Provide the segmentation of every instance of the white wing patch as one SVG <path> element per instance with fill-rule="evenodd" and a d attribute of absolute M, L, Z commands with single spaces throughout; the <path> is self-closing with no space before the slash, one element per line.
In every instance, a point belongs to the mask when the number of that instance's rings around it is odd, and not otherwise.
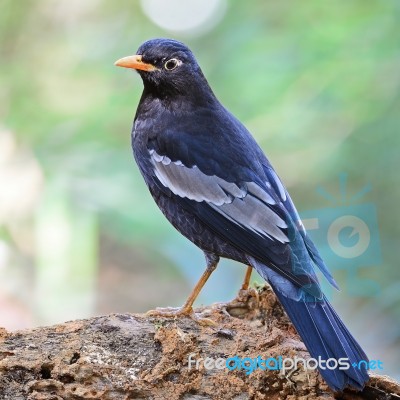
<path fill-rule="evenodd" d="M 247 195 L 244 200 L 240 199 L 235 199 L 232 203 L 223 205 L 217 208 L 211 204 L 212 207 L 232 221 L 249 229 L 261 236 L 266 236 L 271 239 L 275 239 L 282 243 L 285 243 L 289 241 L 287 237 L 280 228 L 287 228 L 286 222 L 271 209 L 255 197 Z"/>
<path fill-rule="evenodd" d="M 202 173 L 196 165 L 191 168 L 185 167 L 180 161 L 176 162 L 172 162 L 168 157 L 158 155 L 155 151 L 151 155 L 155 174 L 162 184 L 170 189 L 175 194 L 181 197 L 185 197 L 199 202 L 206 201 L 217 206 L 221 206 L 222 204 L 231 203 L 236 198 L 241 198 L 245 197 L 247 193 L 244 188 L 239 188 L 236 184 L 228 182 L 216 176 L 209 176 Z"/>
<path fill-rule="evenodd" d="M 179 161 L 173 162 L 168 157 L 157 154 L 153 149 L 149 151 L 156 176 L 162 184 L 178 196 L 199 202 L 207 202 L 215 210 L 234 223 L 251 230 L 261 236 L 265 236 L 283 243 L 290 242 L 281 228 L 287 228 L 287 223 L 268 206 L 277 204 L 273 197 L 254 182 L 245 182 L 241 187 L 234 183 L 228 182 L 214 175 L 210 176 L 205 174 L 196 166 L 189 168 L 185 166 Z"/>

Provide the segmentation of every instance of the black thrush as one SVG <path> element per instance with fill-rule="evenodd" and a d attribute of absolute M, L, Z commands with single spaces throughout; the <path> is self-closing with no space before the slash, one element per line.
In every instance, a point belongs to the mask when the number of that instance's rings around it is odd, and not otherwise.
<path fill-rule="evenodd" d="M 255 269 L 272 287 L 313 358 L 322 360 L 319 369 L 329 386 L 336 391 L 351 386 L 360 390 L 369 378 L 364 364 L 359 368 L 360 361 L 369 359 L 345 326 L 322 292 L 314 268 L 318 267 L 330 283 L 337 288 L 336 283 L 303 226 L 289 194 L 261 149 L 246 128 L 217 100 L 191 51 L 183 43 L 168 39 L 155 39 L 143 43 L 136 55 L 119 59 L 115 65 L 137 70 L 143 80 L 144 88 L 137 110 L 132 131 L 132 145 L 135 159 L 154 200 L 171 224 L 204 252 L 207 266 L 205 271 L 183 307 L 176 311 L 170 309 L 157 312 L 167 316 L 192 313 L 193 302 L 222 257 L 235 260 Z M 347 368 L 339 369 L 336 362 L 340 359 L 346 360 Z M 244 286 L 248 285 L 249 271 Z"/>

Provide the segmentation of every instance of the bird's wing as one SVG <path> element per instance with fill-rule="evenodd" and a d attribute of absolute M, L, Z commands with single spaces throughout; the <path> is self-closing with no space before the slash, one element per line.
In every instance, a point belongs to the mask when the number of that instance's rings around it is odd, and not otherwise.
<path fill-rule="evenodd" d="M 311 239 L 307 234 L 304 226 L 289 194 L 270 164 L 267 162 L 263 164 L 263 168 L 269 182 L 273 183 L 275 189 L 279 194 L 282 200 L 282 204 L 289 214 L 295 223 L 302 237 L 308 253 L 314 263 L 320 270 L 333 287 L 340 289 L 332 276 L 314 244 Z"/>
<path fill-rule="evenodd" d="M 289 241 L 283 229 L 287 228 L 287 223 L 268 206 L 277 202 L 264 190 L 254 182 L 244 182 L 239 184 L 228 182 L 217 176 L 206 175 L 195 165 L 190 168 L 186 167 L 181 161 L 173 162 L 166 156 L 160 156 L 153 150 L 151 157 L 154 168 L 154 173 L 163 186 L 169 189 L 177 196 L 198 202 L 205 202 L 208 206 L 223 215 L 233 223 L 240 225 L 260 236 L 270 238 L 281 243 L 285 243 Z"/>
<path fill-rule="evenodd" d="M 185 153 L 185 162 L 178 159 L 176 154 L 161 154 L 161 149 L 156 149 L 153 142 L 149 149 L 149 156 L 154 169 L 154 178 L 161 190 L 174 197 L 175 201 L 195 215 L 217 235 L 246 254 L 263 262 L 286 279 L 317 297 L 321 296 L 318 280 L 313 269 L 312 263 L 297 224 L 283 204 L 288 195 L 275 173 L 270 166 L 270 173 L 248 181 L 239 180 L 231 182 L 218 176 L 205 174 L 193 159 L 188 163 L 188 153 Z M 229 162 L 225 159 L 222 163 Z"/>

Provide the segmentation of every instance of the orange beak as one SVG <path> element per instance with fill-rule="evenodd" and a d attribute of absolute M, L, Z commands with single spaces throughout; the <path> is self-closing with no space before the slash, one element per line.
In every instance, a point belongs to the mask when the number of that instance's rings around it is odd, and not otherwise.
<path fill-rule="evenodd" d="M 117 61 L 113 64 L 120 67 L 129 68 L 146 71 L 152 71 L 158 69 L 153 65 L 148 63 L 144 63 L 142 60 L 142 56 L 140 55 L 132 55 L 134 56 L 130 56 L 122 58 Z"/>

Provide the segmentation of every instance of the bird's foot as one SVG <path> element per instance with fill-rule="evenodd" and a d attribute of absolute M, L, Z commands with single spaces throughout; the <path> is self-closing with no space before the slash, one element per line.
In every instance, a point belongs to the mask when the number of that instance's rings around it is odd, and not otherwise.
<path fill-rule="evenodd" d="M 222 305 L 221 311 L 228 316 L 232 316 L 240 318 L 244 318 L 248 313 L 258 309 L 260 301 L 259 298 L 259 294 L 256 288 L 248 288 L 244 289 L 242 288 L 234 299 L 227 303 L 223 303 L 218 305 L 220 309 Z"/>
<path fill-rule="evenodd" d="M 206 318 L 201 317 L 197 315 L 194 311 L 192 307 L 180 307 L 176 308 L 170 307 L 164 308 L 157 308 L 154 310 L 147 311 L 145 315 L 148 316 L 157 317 L 172 318 L 187 317 L 192 319 L 197 322 L 201 325 L 208 326 L 214 326 L 217 324 L 213 320 Z"/>
<path fill-rule="evenodd" d="M 184 316 L 190 317 L 194 312 L 192 308 L 193 307 L 169 307 L 163 308 L 159 307 L 154 310 L 149 310 L 146 314 L 147 316 L 168 317 L 166 318 L 182 317 L 186 317 Z"/>
<path fill-rule="evenodd" d="M 256 288 L 252 287 L 246 287 L 248 288 L 243 288 L 239 290 L 238 294 L 235 299 L 232 300 L 231 303 L 240 303 L 244 304 L 249 305 L 249 303 L 254 303 L 251 308 L 257 308 L 259 305 L 260 300 L 259 298 L 259 294 Z"/>

